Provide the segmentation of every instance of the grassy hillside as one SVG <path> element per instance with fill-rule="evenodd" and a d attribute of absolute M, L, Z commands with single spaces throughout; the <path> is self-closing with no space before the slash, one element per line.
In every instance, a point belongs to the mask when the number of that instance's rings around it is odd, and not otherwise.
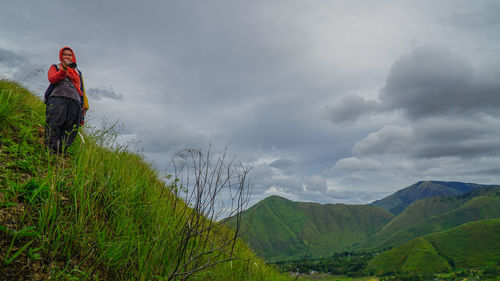
<path fill-rule="evenodd" d="M 173 195 L 174 185 L 166 185 L 158 173 L 142 157 L 119 146 L 107 146 L 114 136 L 111 129 L 87 131 L 72 145 L 69 155 L 59 156 L 49 154 L 43 145 L 44 106 L 40 100 L 18 84 L 0 80 L 0 276 L 5 280 L 181 280 L 190 274 L 190 280 L 290 280 L 266 265 L 249 250 L 244 243 L 224 244 L 225 238 L 233 233 L 225 228 L 213 227 L 201 237 L 189 227 L 197 219 L 201 228 L 219 225 L 196 214 Z M 187 247 L 183 248 L 184 240 Z"/>
<path fill-rule="evenodd" d="M 484 188 L 456 197 L 436 197 L 424 199 L 414 203 L 394 219 L 368 241 L 367 246 L 382 248 L 393 247 L 417 237 L 425 235 L 430 233 L 443 231 L 460 225 L 465 223 L 488 218 L 500 218 L 500 187 Z"/>
<path fill-rule="evenodd" d="M 367 270 L 378 275 L 391 272 L 425 272 L 429 273 L 436 272 L 445 272 L 450 271 L 452 267 L 447 260 L 440 256 L 436 249 L 434 247 L 428 240 L 421 238 L 417 238 L 411 241 L 384 253 L 370 261 L 367 267 Z"/>
<path fill-rule="evenodd" d="M 480 188 L 493 187 L 490 185 L 482 185 L 470 183 L 435 181 L 420 181 L 415 184 L 401 190 L 385 198 L 373 202 L 369 205 L 380 207 L 387 210 L 396 215 L 402 212 L 407 207 L 414 202 L 426 198 L 436 196 L 457 196 Z"/>
<path fill-rule="evenodd" d="M 277 260 L 303 257 L 307 250 L 310 255 L 317 256 L 327 255 L 339 251 L 356 248 L 370 236 L 375 233 L 394 217 L 388 212 L 378 207 L 358 205 L 330 204 L 323 205 L 315 203 L 294 202 L 277 196 L 271 196 L 253 206 L 243 213 L 243 222 L 251 225 L 243 236 L 253 250 L 267 259 Z"/>
<path fill-rule="evenodd" d="M 393 272 L 444 272 L 459 268 L 468 268 L 488 266 L 496 266 L 500 260 L 500 219 L 489 219 L 468 223 L 452 229 L 443 232 L 431 234 L 418 238 L 414 239 L 381 254 L 369 262 L 367 269 L 373 273 L 382 274 Z"/>
<path fill-rule="evenodd" d="M 379 232 L 374 236 L 372 240 L 377 240 L 386 238 L 398 231 L 415 225 L 420 223 L 431 217 L 445 213 L 446 213 L 461 206 L 465 200 L 461 200 L 454 196 L 446 196 L 440 197 L 432 197 L 420 200 L 415 202 L 409 206 L 398 215 Z"/>

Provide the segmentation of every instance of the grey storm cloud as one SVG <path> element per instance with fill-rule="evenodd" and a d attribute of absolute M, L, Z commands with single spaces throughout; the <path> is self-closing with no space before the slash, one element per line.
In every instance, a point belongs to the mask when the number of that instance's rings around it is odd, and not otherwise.
<path fill-rule="evenodd" d="M 112 90 L 95 88 L 89 88 L 85 90 L 88 97 L 97 100 L 99 100 L 103 98 L 107 98 L 115 100 L 123 101 L 123 95 L 119 94 Z"/>
<path fill-rule="evenodd" d="M 498 114 L 500 107 L 500 80 L 495 79 L 500 73 L 492 73 L 486 69 L 478 69 L 472 65 L 470 61 L 444 47 L 428 45 L 416 48 L 409 54 L 400 57 L 393 63 L 387 76 L 386 82 L 379 92 L 378 100 L 369 100 L 359 96 L 353 95 L 345 97 L 329 108 L 329 117 L 333 123 L 352 122 L 362 117 L 386 112 L 401 111 L 411 120 L 416 120 L 420 118 L 439 116 L 470 114 L 485 112 L 491 114 Z"/>
<path fill-rule="evenodd" d="M 361 179 L 365 178 L 366 173 L 378 170 L 382 173 L 404 173 L 417 179 L 428 176 L 440 177 L 446 179 L 452 179 L 472 177 L 476 179 L 486 178 L 487 171 L 491 170 L 490 164 L 496 161 L 496 155 L 500 155 L 500 123 L 498 112 L 500 108 L 500 81 L 491 78 L 498 76 L 497 72 L 483 69 L 481 64 L 473 64 L 465 57 L 458 55 L 443 47 L 425 46 L 414 49 L 410 54 L 399 57 L 391 66 L 384 87 L 379 91 L 378 101 L 368 101 L 361 98 L 354 98 L 359 104 L 366 105 L 371 103 L 373 107 L 351 106 L 358 118 L 364 114 L 371 115 L 383 112 L 399 112 L 406 117 L 393 124 L 387 124 L 358 141 L 352 149 L 353 156 L 338 160 L 332 170 L 337 173 L 341 171 L 355 173 Z M 464 163 L 475 163 L 473 169 Z M 338 104 L 348 105 L 347 101 Z"/>
<path fill-rule="evenodd" d="M 342 98 L 339 102 L 334 105 L 329 107 L 328 111 L 330 120 L 334 123 L 354 122 L 360 118 L 360 116 L 372 114 L 383 111 L 384 109 L 384 105 L 378 101 L 372 100 L 368 100 L 364 98 L 357 95 L 350 95 Z"/>
<path fill-rule="evenodd" d="M 500 81 L 488 81 L 487 77 L 481 77 L 468 60 L 451 52 L 444 47 L 427 46 L 417 48 L 409 55 L 403 56 L 394 62 L 390 70 L 385 85 L 381 90 L 379 97 L 382 103 L 391 109 L 402 110 L 409 118 L 414 119 L 451 114 L 458 114 L 496 110 L 500 108 Z"/>

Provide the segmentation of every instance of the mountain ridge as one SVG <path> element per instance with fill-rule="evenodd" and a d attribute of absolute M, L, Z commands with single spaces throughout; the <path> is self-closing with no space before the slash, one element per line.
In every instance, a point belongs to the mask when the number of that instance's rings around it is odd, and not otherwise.
<path fill-rule="evenodd" d="M 405 188 L 401 189 L 386 197 L 368 204 L 374 206 L 378 206 L 389 211 L 395 215 L 397 215 L 412 203 L 421 199 L 437 196 L 457 196 L 475 190 L 483 188 L 498 186 L 499 185 L 489 185 L 451 181 L 418 181 L 418 182 Z"/>
<path fill-rule="evenodd" d="M 500 197 L 495 197 L 496 191 L 500 192 L 500 186 L 469 183 L 420 181 L 415 184 L 402 190 L 417 186 L 417 191 L 427 191 L 417 196 L 431 196 L 419 200 L 415 200 L 399 214 L 395 215 L 380 207 L 372 205 L 324 204 L 309 202 L 297 202 L 275 195 L 267 197 L 242 213 L 242 217 L 246 224 L 247 232 L 243 237 L 254 251 L 268 259 L 283 260 L 303 257 L 305 253 L 317 257 L 343 251 L 380 249 L 397 246 L 419 236 L 446 230 L 468 222 L 483 219 L 500 217 Z M 440 190 L 439 194 L 455 194 L 444 196 L 433 196 Z"/>
<path fill-rule="evenodd" d="M 387 211 L 375 206 L 336 204 L 323 204 L 308 202 L 294 202 L 280 196 L 272 196 L 262 200 L 250 208 L 243 212 L 242 216 L 246 232 L 243 237 L 254 251 L 269 259 L 282 259 L 302 257 L 306 251 L 317 256 L 327 254 L 333 251 L 341 251 L 355 248 L 359 243 L 375 233 L 394 216 Z"/>
<path fill-rule="evenodd" d="M 449 196 L 425 198 L 414 203 L 397 216 L 379 232 L 370 238 L 365 247 L 387 248 L 395 246 L 417 237 L 431 233 L 443 231 L 462 224 L 478 220 L 493 218 L 500 218 L 500 187 L 491 187 L 476 190 L 459 196 Z"/>

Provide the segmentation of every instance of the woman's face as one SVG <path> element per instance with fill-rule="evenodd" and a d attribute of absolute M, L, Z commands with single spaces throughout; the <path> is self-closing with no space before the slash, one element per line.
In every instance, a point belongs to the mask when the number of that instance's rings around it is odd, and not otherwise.
<path fill-rule="evenodd" d="M 66 49 L 67 50 L 63 50 L 62 56 L 62 60 L 64 61 L 66 60 L 70 62 L 72 62 L 73 58 L 73 54 L 70 50 Z"/>

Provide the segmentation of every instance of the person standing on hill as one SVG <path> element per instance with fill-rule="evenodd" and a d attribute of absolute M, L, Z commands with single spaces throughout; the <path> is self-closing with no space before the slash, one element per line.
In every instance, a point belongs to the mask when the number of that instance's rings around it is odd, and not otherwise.
<path fill-rule="evenodd" d="M 81 72 L 77 68 L 75 55 L 73 51 L 70 47 L 62 47 L 59 53 L 59 57 L 60 63 L 52 65 L 48 72 L 48 78 L 50 85 L 45 94 L 46 112 L 45 139 L 46 145 L 52 152 L 59 153 L 63 153 L 73 142 L 77 134 L 79 126 L 82 124 L 84 116 L 89 107 L 87 97 L 85 91 Z"/>

